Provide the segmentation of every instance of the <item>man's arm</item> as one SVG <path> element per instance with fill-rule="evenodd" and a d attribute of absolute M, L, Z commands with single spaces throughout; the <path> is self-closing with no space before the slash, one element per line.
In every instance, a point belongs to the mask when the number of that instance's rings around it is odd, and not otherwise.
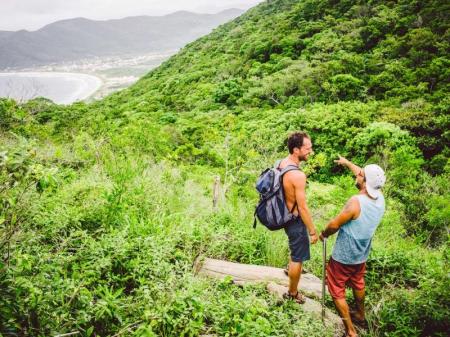
<path fill-rule="evenodd" d="M 355 176 L 359 174 L 361 172 L 361 168 L 345 158 L 339 155 L 339 159 L 334 161 L 336 162 L 335 163 L 348 167 L 353 173 Z"/>
<path fill-rule="evenodd" d="M 330 221 L 320 235 L 320 240 L 323 241 L 323 239 L 328 237 L 328 236 L 332 235 L 338 231 L 340 227 L 349 221 L 355 219 L 359 216 L 360 210 L 359 200 L 355 197 L 351 197 L 347 202 L 340 214 Z"/>
<path fill-rule="evenodd" d="M 316 230 L 313 224 L 312 218 L 307 205 L 306 200 L 306 192 L 305 194 L 306 186 L 306 175 L 302 172 L 298 172 L 299 177 L 296 179 L 294 179 L 295 196 L 300 215 L 301 218 L 306 226 L 310 236 L 311 244 L 317 243 L 318 238 Z"/>

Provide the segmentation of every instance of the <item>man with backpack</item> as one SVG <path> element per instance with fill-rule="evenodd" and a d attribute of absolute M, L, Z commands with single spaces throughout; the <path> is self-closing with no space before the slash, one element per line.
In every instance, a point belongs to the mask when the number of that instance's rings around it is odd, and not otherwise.
<path fill-rule="evenodd" d="M 356 177 L 355 183 L 360 193 L 351 197 L 339 215 L 329 222 L 325 229 L 319 236 L 322 241 L 329 236 L 339 231 L 330 260 L 327 266 L 326 273 L 327 285 L 336 307 L 344 323 L 347 337 L 353 337 L 357 336 L 353 323 L 363 327 L 367 326 L 364 309 L 365 286 L 364 277 L 366 271 L 365 264 L 369 254 L 373 235 L 384 214 L 385 208 L 385 202 L 381 190 L 386 180 L 384 172 L 378 165 L 367 165 L 362 169 L 341 156 L 335 163 L 348 167 Z M 345 298 L 345 289 L 346 285 L 352 288 L 356 304 L 356 312 L 351 312 Z"/>
<path fill-rule="evenodd" d="M 306 175 L 299 168 L 300 163 L 307 160 L 309 156 L 313 151 L 310 137 L 305 132 L 295 132 L 288 137 L 287 144 L 289 156 L 278 162 L 273 168 L 269 168 L 262 172 L 256 184 L 256 188 L 260 195 L 260 200 L 255 211 L 254 229 L 257 219 L 270 230 L 284 229 L 288 237 L 290 253 L 290 259 L 288 271 L 289 281 L 289 291 L 282 297 L 296 301 L 299 305 L 305 303 L 305 298 L 298 290 L 303 262 L 310 260 L 310 247 L 309 234 L 312 244 L 316 243 L 318 238 L 306 201 L 305 191 L 306 187 Z"/>
<path fill-rule="evenodd" d="M 305 132 L 295 132 L 288 137 L 287 144 L 289 155 L 279 163 L 278 168 L 282 170 L 292 166 L 296 168 L 285 173 L 282 179 L 282 183 L 286 206 L 295 217 L 287 223 L 284 229 L 288 237 L 290 253 L 288 272 L 289 280 L 289 290 L 284 296 L 285 299 L 291 299 L 300 304 L 305 303 L 305 296 L 298 291 L 298 287 L 301 275 L 303 261 L 304 262 L 310 259 L 310 245 L 309 236 L 312 244 L 316 244 L 318 237 L 306 200 L 306 191 L 307 178 L 305 174 L 298 169 L 301 162 L 306 161 L 312 152 L 312 143 L 310 138 Z"/>

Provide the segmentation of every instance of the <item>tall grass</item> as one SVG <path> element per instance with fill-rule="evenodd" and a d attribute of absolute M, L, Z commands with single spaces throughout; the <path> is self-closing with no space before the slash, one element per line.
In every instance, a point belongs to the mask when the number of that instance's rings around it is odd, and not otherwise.
<path fill-rule="evenodd" d="M 286 259 L 286 246 L 282 235 L 272 236 L 260 228 L 255 231 L 250 227 L 253 203 L 239 199 L 240 208 L 224 201 L 217 212 L 212 210 L 211 193 L 212 172 L 209 177 L 203 172 L 197 174 L 188 167 L 174 167 L 165 162 L 154 163 L 151 159 L 127 153 L 118 155 L 104 147 L 101 155 L 66 179 L 60 178 L 56 187 L 41 192 L 20 234 L 15 237 L 10 268 L 0 277 L 1 289 L 0 329 L 3 335 L 45 336 L 78 331 L 84 336 L 105 336 L 119 333 L 140 336 L 196 336 L 203 333 L 215 333 L 219 335 L 260 336 L 331 336 L 331 332 L 324 331 L 320 322 L 292 304 L 279 302 L 265 291 L 263 286 L 236 287 L 227 280 L 222 282 L 200 279 L 193 274 L 193 263 L 198 256 L 207 256 L 251 263 L 268 263 L 279 264 Z M 47 148 L 41 155 L 49 153 Z"/>
<path fill-rule="evenodd" d="M 224 175 L 223 171 L 202 166 L 159 161 L 129 147 L 118 149 L 107 142 L 92 143 L 84 148 L 76 142 L 70 145 L 47 143 L 38 149 L 30 164 L 45 173 L 40 188 L 29 192 L 21 226 L 11 241 L 10 266 L 2 265 L 0 280 L 0 330 L 3 335 L 45 336 L 78 331 L 84 336 L 111 336 L 117 333 L 140 336 L 195 336 L 207 333 L 228 336 L 331 336 L 332 332 L 323 330 L 321 323 L 292 304 L 279 302 L 265 291 L 264 286 L 235 287 L 228 279 L 221 282 L 198 278 L 194 273 L 193 263 L 200 257 L 210 257 L 240 262 L 284 267 L 288 259 L 287 238 L 283 231 L 269 232 L 260 225 L 252 229 L 253 213 L 256 200 L 252 177 L 257 174 L 246 172 L 229 185 L 216 210 L 212 206 L 212 185 L 216 175 Z M 368 319 L 371 327 L 366 336 L 401 336 L 438 335 L 448 331 L 446 273 L 448 261 L 445 249 L 430 250 L 406 236 L 402 205 L 388 198 L 386 214 L 373 240 L 373 250 L 368 263 L 367 285 Z M 316 227 L 320 231 L 356 191 L 351 178 L 338 178 L 331 185 L 310 181 L 307 191 L 308 201 Z M 323 263 L 321 244 L 311 246 L 312 258 L 304 267 L 320 277 Z M 328 257 L 336 238 L 332 237 L 328 242 Z M 332 309 L 331 298 L 327 302 Z"/>

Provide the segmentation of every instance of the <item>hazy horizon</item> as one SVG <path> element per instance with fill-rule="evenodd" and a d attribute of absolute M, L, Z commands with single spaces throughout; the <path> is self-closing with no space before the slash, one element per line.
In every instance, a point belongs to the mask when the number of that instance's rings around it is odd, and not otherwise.
<path fill-rule="evenodd" d="M 126 3 L 119 0 L 97 0 L 94 4 L 87 0 L 82 0 L 75 2 L 65 2 L 57 0 L 4 0 L 3 8 L 0 14 L 0 30 L 5 31 L 16 31 L 23 30 L 34 31 L 54 22 L 81 17 L 92 20 L 104 20 L 119 19 L 131 16 L 138 16 L 142 15 L 151 16 L 162 16 L 184 10 L 197 13 L 208 14 L 217 13 L 227 9 L 236 8 L 245 10 L 263 1 L 261 0 L 192 0 L 188 2 L 180 0 L 170 0 L 162 1 L 148 0 L 144 1 L 138 0 L 128 0 Z"/>

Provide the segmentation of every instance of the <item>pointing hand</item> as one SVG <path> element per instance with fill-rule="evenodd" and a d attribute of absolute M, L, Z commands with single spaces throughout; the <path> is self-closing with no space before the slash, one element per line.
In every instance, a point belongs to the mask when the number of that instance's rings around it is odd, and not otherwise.
<path fill-rule="evenodd" d="M 345 166 L 348 162 L 348 160 L 344 157 L 341 156 L 341 155 L 337 155 L 339 156 L 339 159 L 334 161 L 336 163 L 340 165 L 341 165 Z"/>

